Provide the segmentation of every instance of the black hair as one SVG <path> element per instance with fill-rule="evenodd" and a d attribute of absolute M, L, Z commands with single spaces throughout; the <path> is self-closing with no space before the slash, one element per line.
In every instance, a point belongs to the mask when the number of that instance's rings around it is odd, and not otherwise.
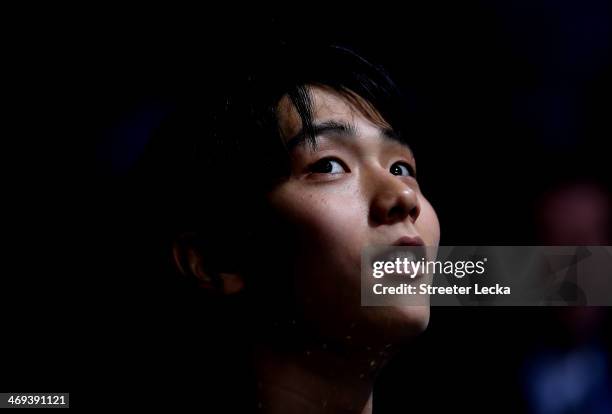
<path fill-rule="evenodd" d="M 382 67 L 371 63 L 349 48 L 342 46 L 283 46 L 265 51 L 258 50 L 250 57 L 254 60 L 245 63 L 243 59 L 234 59 L 233 66 L 218 89 L 209 87 L 183 106 L 162 126 L 150 144 L 143 164 L 154 200 L 150 204 L 162 209 L 156 220 L 163 220 L 167 226 L 165 235 L 192 230 L 202 235 L 200 241 L 211 255 L 223 263 L 229 246 L 244 241 L 258 224 L 265 223 L 266 211 L 263 194 L 277 181 L 288 174 L 289 157 L 281 136 L 277 111 L 279 101 L 287 95 L 301 119 L 303 133 L 310 144 L 315 145 L 312 118 L 312 100 L 308 86 L 324 86 L 340 94 L 353 104 L 360 98 L 393 129 L 394 136 L 401 140 L 410 135 L 407 131 L 412 122 L 408 106 L 399 89 Z"/>

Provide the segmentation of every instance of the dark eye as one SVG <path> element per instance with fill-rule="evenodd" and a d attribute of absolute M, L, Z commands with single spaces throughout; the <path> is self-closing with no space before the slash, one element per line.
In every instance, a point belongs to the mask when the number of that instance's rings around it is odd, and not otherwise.
<path fill-rule="evenodd" d="M 396 162 L 391 166 L 390 170 L 391 174 L 398 176 L 409 176 L 413 177 L 415 176 L 413 167 L 411 165 L 401 162 Z"/>
<path fill-rule="evenodd" d="M 328 174 L 338 174 L 343 173 L 348 171 L 346 169 L 340 161 L 332 158 L 325 158 L 320 160 L 313 164 L 310 168 L 311 172 L 317 173 Z"/>

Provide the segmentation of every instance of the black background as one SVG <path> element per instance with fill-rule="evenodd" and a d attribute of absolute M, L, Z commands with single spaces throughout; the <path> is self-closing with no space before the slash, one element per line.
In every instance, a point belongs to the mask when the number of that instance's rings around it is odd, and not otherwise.
<path fill-rule="evenodd" d="M 140 205 L 129 178 L 145 142 L 167 113 L 181 100 L 223 86 L 235 68 L 257 58 L 259 48 L 280 41 L 336 41 L 353 46 L 385 66 L 403 89 L 416 99 L 419 115 L 427 127 L 415 143 L 421 186 L 441 217 L 442 245 L 537 244 L 534 204 L 547 186 L 579 177 L 591 178 L 609 189 L 607 141 L 611 138 L 612 6 L 608 1 L 513 1 L 415 3 L 403 8 L 330 9 L 302 4 L 295 10 L 211 10 L 34 8 L 7 14 L 6 47 L 12 110 L 6 113 L 15 124 L 6 140 L 10 150 L 15 146 L 24 157 L 6 157 L 8 245 L 2 304 L 4 318 L 2 388 L 8 391 L 70 391 L 74 405 L 111 404 L 113 399 L 134 403 L 132 395 L 165 403 L 180 401 L 206 405 L 208 385 L 200 373 L 212 366 L 225 370 L 230 381 L 246 381 L 232 376 L 232 363 L 215 358 L 216 346 L 199 324 L 215 325 L 215 307 L 198 305 L 198 293 L 186 293 L 152 268 L 145 238 L 146 206 Z M 520 383 L 520 369 L 528 350 L 557 337 L 562 343 L 564 335 L 551 309 L 433 308 L 430 329 L 384 373 L 376 390 L 375 413 L 404 412 L 404 408 L 521 412 L 527 409 Z M 601 333 L 609 345 L 609 328 Z"/>

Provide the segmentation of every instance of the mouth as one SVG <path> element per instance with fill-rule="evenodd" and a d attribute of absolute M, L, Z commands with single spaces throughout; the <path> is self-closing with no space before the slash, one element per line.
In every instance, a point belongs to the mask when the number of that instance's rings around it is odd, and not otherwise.
<path fill-rule="evenodd" d="M 411 266 L 411 262 L 417 262 L 427 257 L 423 240 L 419 237 L 414 237 L 404 236 L 395 241 L 392 245 L 381 247 L 379 251 L 372 255 L 370 262 L 371 268 L 374 268 L 374 262 L 392 262 L 394 271 L 388 273 L 409 275 L 411 279 L 419 278 L 424 275 L 421 271 L 415 274 L 405 273 L 405 269 L 415 269 Z M 403 247 L 410 247 L 408 248 L 401 248 Z"/>

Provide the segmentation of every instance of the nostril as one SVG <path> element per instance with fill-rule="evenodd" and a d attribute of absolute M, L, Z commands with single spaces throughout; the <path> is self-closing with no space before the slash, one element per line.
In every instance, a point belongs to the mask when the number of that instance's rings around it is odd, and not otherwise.
<path fill-rule="evenodd" d="M 406 212 L 404 207 L 400 206 L 393 206 L 388 212 L 388 218 L 391 219 L 400 218 L 405 215 Z"/>
<path fill-rule="evenodd" d="M 410 208 L 402 205 L 397 205 L 388 210 L 387 217 L 390 220 L 401 220 L 405 219 L 408 215 L 412 221 L 415 222 L 420 212 L 420 209 L 418 205 Z"/>

